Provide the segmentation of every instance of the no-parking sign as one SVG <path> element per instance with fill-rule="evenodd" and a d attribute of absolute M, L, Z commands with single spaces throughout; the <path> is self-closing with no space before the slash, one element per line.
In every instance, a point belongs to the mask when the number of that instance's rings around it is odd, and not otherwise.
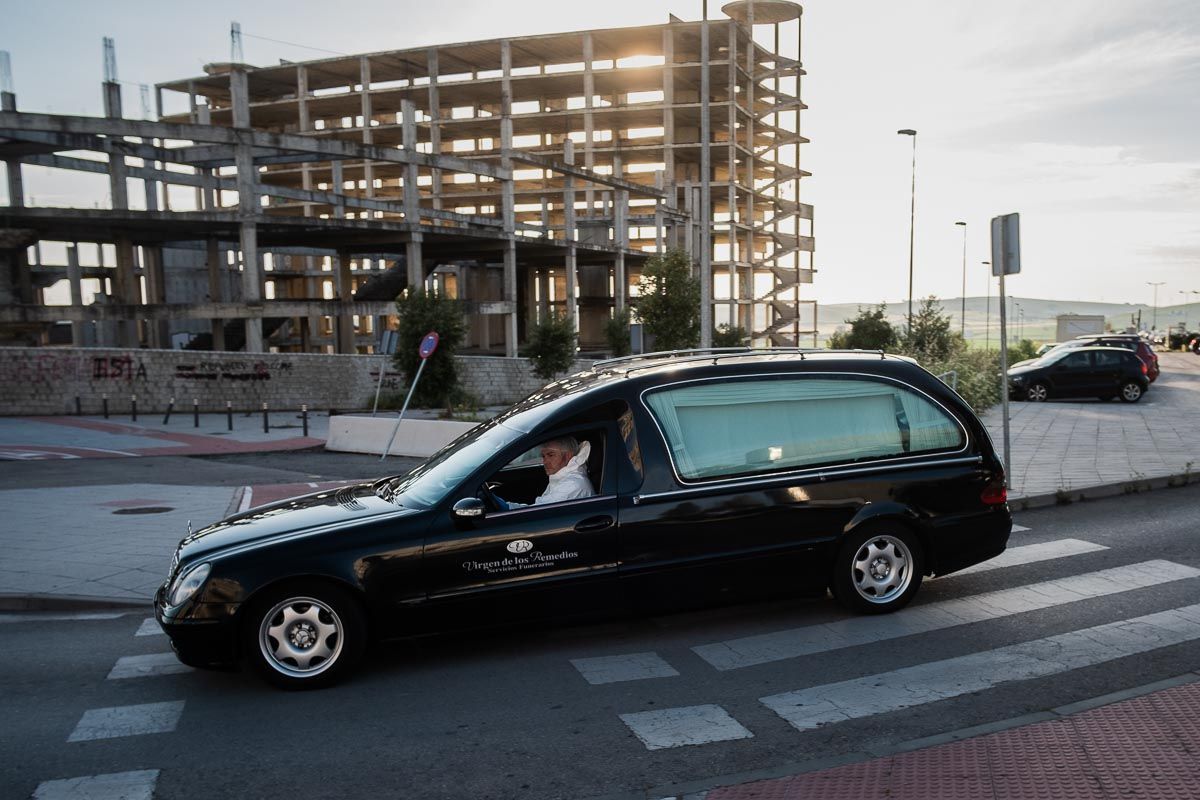
<path fill-rule="evenodd" d="M 436 331 L 431 331 L 423 337 L 420 343 L 418 351 L 420 358 L 424 360 L 430 357 L 435 351 L 439 342 L 439 335 Z"/>

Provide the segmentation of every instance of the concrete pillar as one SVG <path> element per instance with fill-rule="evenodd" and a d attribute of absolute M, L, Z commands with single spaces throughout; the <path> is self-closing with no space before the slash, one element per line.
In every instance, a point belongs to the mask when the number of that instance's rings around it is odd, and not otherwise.
<path fill-rule="evenodd" d="M 518 304 L 514 196 L 513 179 L 503 180 L 502 193 L 502 219 L 505 238 L 503 265 L 503 299 L 511 304 L 511 309 L 505 316 L 505 352 L 507 357 L 516 357 L 518 353 Z M 512 149 L 511 80 L 512 61 L 510 40 L 502 40 L 501 45 L 501 66 L 502 72 L 501 95 L 501 145 L 502 151 L 501 166 L 507 170 L 512 170 L 514 164 L 508 154 Z"/>
<path fill-rule="evenodd" d="M 68 265 L 67 269 L 71 303 L 72 306 L 79 307 L 83 306 L 81 282 L 82 278 L 82 271 L 79 260 L 77 243 L 67 246 L 67 259 Z M 84 327 L 87 323 L 77 322 L 71 322 L 72 334 L 72 347 L 83 347 L 86 343 Z"/>
<path fill-rule="evenodd" d="M 727 264 L 730 286 L 730 298 L 729 307 L 731 326 L 745 326 L 739 315 L 740 305 L 738 301 L 741 296 L 738 277 L 737 258 L 738 235 L 736 225 L 738 221 L 737 191 L 736 138 L 737 105 L 736 101 L 737 71 L 736 67 L 738 43 L 737 38 L 737 22 L 731 19 L 727 24 L 728 50 L 727 88 L 728 96 L 728 122 L 729 138 L 726 150 L 728 183 L 727 200 L 730 217 L 727 238 L 730 253 Z"/>
<path fill-rule="evenodd" d="M 210 237 L 207 241 L 206 257 L 209 287 L 209 301 L 215 303 L 225 302 L 223 280 L 224 264 L 221 259 L 221 253 L 218 240 Z M 217 351 L 222 351 L 226 350 L 223 319 L 211 319 L 212 350 Z"/>
<path fill-rule="evenodd" d="M 253 159 L 253 150 L 247 139 L 235 145 L 235 158 L 239 199 L 240 241 L 242 253 L 242 302 L 249 306 L 262 306 L 262 268 L 258 252 L 256 224 L 260 214 L 257 174 Z M 244 69 L 234 68 L 230 73 L 230 85 L 233 127 L 242 129 L 251 127 L 247 74 Z M 245 320 L 245 353 L 262 353 L 264 348 L 261 316 Z"/>
<path fill-rule="evenodd" d="M 436 156 L 441 154 L 440 109 L 440 103 L 438 82 L 439 74 L 439 60 L 437 48 L 430 48 L 427 53 L 427 68 L 429 76 L 429 83 L 428 90 L 429 126 L 431 141 L 431 152 Z M 442 170 L 434 169 L 432 173 L 432 180 L 433 208 L 440 210 L 443 206 L 442 195 L 443 179 Z"/>
<path fill-rule="evenodd" d="M 584 84 L 584 130 L 585 134 L 584 153 L 584 164 L 587 170 L 591 171 L 594 167 L 593 138 L 594 132 L 593 103 L 595 92 L 595 87 L 593 70 L 594 52 L 594 44 L 591 32 L 583 34 Z M 589 182 L 585 188 L 586 218 L 594 215 L 594 192 L 593 185 Z"/>
<path fill-rule="evenodd" d="M 712 221 L 711 190 L 711 120 L 709 46 L 709 25 L 707 13 L 707 0 L 705 0 L 703 20 L 701 26 L 701 143 L 699 204 L 693 204 L 691 219 L 700 221 L 699 252 L 701 290 L 700 321 L 700 346 L 706 348 L 712 346 L 713 314 L 713 287 L 711 229 Z M 693 240 L 689 234 L 689 245 Z"/>
<path fill-rule="evenodd" d="M 574 178 L 570 175 L 566 175 L 564 181 L 563 205 L 564 209 L 564 238 L 567 243 L 566 262 L 565 261 L 567 301 L 566 305 L 567 313 L 577 333 L 579 329 L 578 300 L 578 272 L 575 228 L 576 224 Z M 564 141 L 564 164 L 574 165 L 574 146 L 572 140 L 568 139 Z"/>
<path fill-rule="evenodd" d="M 419 173 L 417 164 L 406 164 L 403 182 L 403 200 L 405 211 L 405 223 L 412 226 L 410 237 L 406 244 L 406 273 L 408 286 L 421 289 L 424 282 L 423 258 L 421 250 L 422 236 L 419 230 L 420 220 L 419 210 L 420 200 L 418 181 Z M 410 101 L 404 99 L 401 103 L 402 111 L 402 142 L 405 150 L 414 153 L 417 149 L 416 112 L 415 105 Z"/>
<path fill-rule="evenodd" d="M 343 304 L 351 302 L 353 298 L 351 256 L 348 251 L 339 251 L 333 260 L 333 264 L 336 277 L 337 297 Z M 345 310 L 340 310 L 336 320 L 336 352 L 346 354 L 352 354 L 356 352 L 355 343 L 355 334 L 352 315 Z"/>
<path fill-rule="evenodd" d="M 360 56 L 361 112 L 363 122 L 362 143 L 367 144 L 373 144 L 373 132 L 371 126 L 371 118 L 373 114 L 372 103 L 369 88 L 371 80 L 371 69 L 368 57 Z M 373 163 L 369 161 L 363 161 L 363 173 L 366 190 L 366 197 L 374 197 L 374 172 Z"/>

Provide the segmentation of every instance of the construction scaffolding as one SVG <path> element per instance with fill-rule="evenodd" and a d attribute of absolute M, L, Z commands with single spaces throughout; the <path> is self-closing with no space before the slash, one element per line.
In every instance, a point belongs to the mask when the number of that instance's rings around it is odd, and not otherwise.
<path fill-rule="evenodd" d="M 159 122 L 121 120 L 118 90 L 105 120 L 16 113 L 14 97 L 0 114 L 0 155 L 8 165 L 10 208 L 0 210 L 0 255 L 13 263 L 17 302 L 0 309 L 0 324 L 34 326 L 53 320 L 116 320 L 120 343 L 160 345 L 170 334 L 162 320 L 184 317 L 212 321 L 200 344 L 220 349 L 371 352 L 395 296 L 407 286 L 435 287 L 469 304 L 470 349 L 514 355 L 527 327 L 557 312 L 574 319 L 583 349 L 603 350 L 605 322 L 628 304 L 645 259 L 672 246 L 692 255 L 701 278 L 704 345 L 717 325 L 741 326 L 760 344 L 795 345 L 815 331 L 815 304 L 800 297 L 800 285 L 813 281 L 812 207 L 800 202 L 801 63 L 780 53 L 783 25 L 793 23 L 798 54 L 801 8 L 783 0 L 743 0 L 723 7 L 728 18 L 656 25 L 453 44 L 260 67 L 231 63 L 208 65 L 204 76 L 156 85 Z M 25 208 L 21 165 L 108 173 L 113 190 L 111 210 Z M 31 264 L 24 246 L 47 240 L 114 244 L 116 268 Z M 162 248 L 198 257 L 208 270 L 208 292 L 174 303 L 164 293 Z M 76 283 L 101 269 L 112 275 L 109 303 L 86 306 L 77 301 Z M 72 305 L 38 309 L 35 287 L 54 277 L 72 280 Z M 129 210 L 128 179 L 141 179 L 146 190 L 145 210 Z M 766 25 L 772 29 L 774 48 L 755 41 Z M 60 154 L 67 150 L 97 152 L 104 160 Z M 182 94 L 186 112 L 163 113 Z"/>

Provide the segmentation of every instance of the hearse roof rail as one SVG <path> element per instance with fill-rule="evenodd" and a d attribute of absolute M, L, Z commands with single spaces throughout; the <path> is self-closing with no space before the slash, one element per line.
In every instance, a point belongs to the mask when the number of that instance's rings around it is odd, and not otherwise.
<path fill-rule="evenodd" d="M 724 359 L 777 355 L 799 355 L 802 360 L 807 356 L 836 355 L 845 354 L 878 356 L 881 360 L 887 358 L 887 354 L 880 350 L 798 348 L 773 347 L 775 348 L 722 348 L 682 357 L 672 355 L 683 351 L 673 351 L 669 354 L 644 354 L 645 358 L 651 358 L 647 363 L 632 363 L 644 358 L 626 358 L 597 362 L 593 365 L 593 369 L 604 368 L 615 362 L 619 362 L 617 371 L 627 375 L 637 371 L 671 365 L 711 361 L 714 365 Z"/>

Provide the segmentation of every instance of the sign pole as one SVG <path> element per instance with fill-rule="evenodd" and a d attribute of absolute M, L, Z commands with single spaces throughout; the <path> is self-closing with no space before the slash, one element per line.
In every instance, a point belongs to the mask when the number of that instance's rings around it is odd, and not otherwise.
<path fill-rule="evenodd" d="M 390 451 L 390 446 L 398 431 L 410 401 L 418 384 L 425 365 L 428 359 L 437 350 L 439 336 L 436 332 L 431 331 L 424 336 L 418 348 L 418 353 L 421 360 L 418 369 L 392 432 L 387 441 L 380 460 L 385 460 Z"/>
<path fill-rule="evenodd" d="M 380 369 L 380 373 L 374 400 L 374 404 L 372 413 L 372 417 L 376 416 L 379 398 L 386 369 L 390 356 L 385 355 L 381 363 Z M 424 363 L 423 359 L 421 365 L 422 367 Z"/>
<path fill-rule="evenodd" d="M 999 277 L 1000 327 L 1001 346 L 1000 350 L 1001 362 L 1001 393 L 1003 428 L 1003 458 L 1004 462 L 1006 487 L 1011 488 L 1009 393 L 1007 372 L 1008 368 L 1008 353 L 1006 319 L 1005 275 L 1002 271 Z"/>

